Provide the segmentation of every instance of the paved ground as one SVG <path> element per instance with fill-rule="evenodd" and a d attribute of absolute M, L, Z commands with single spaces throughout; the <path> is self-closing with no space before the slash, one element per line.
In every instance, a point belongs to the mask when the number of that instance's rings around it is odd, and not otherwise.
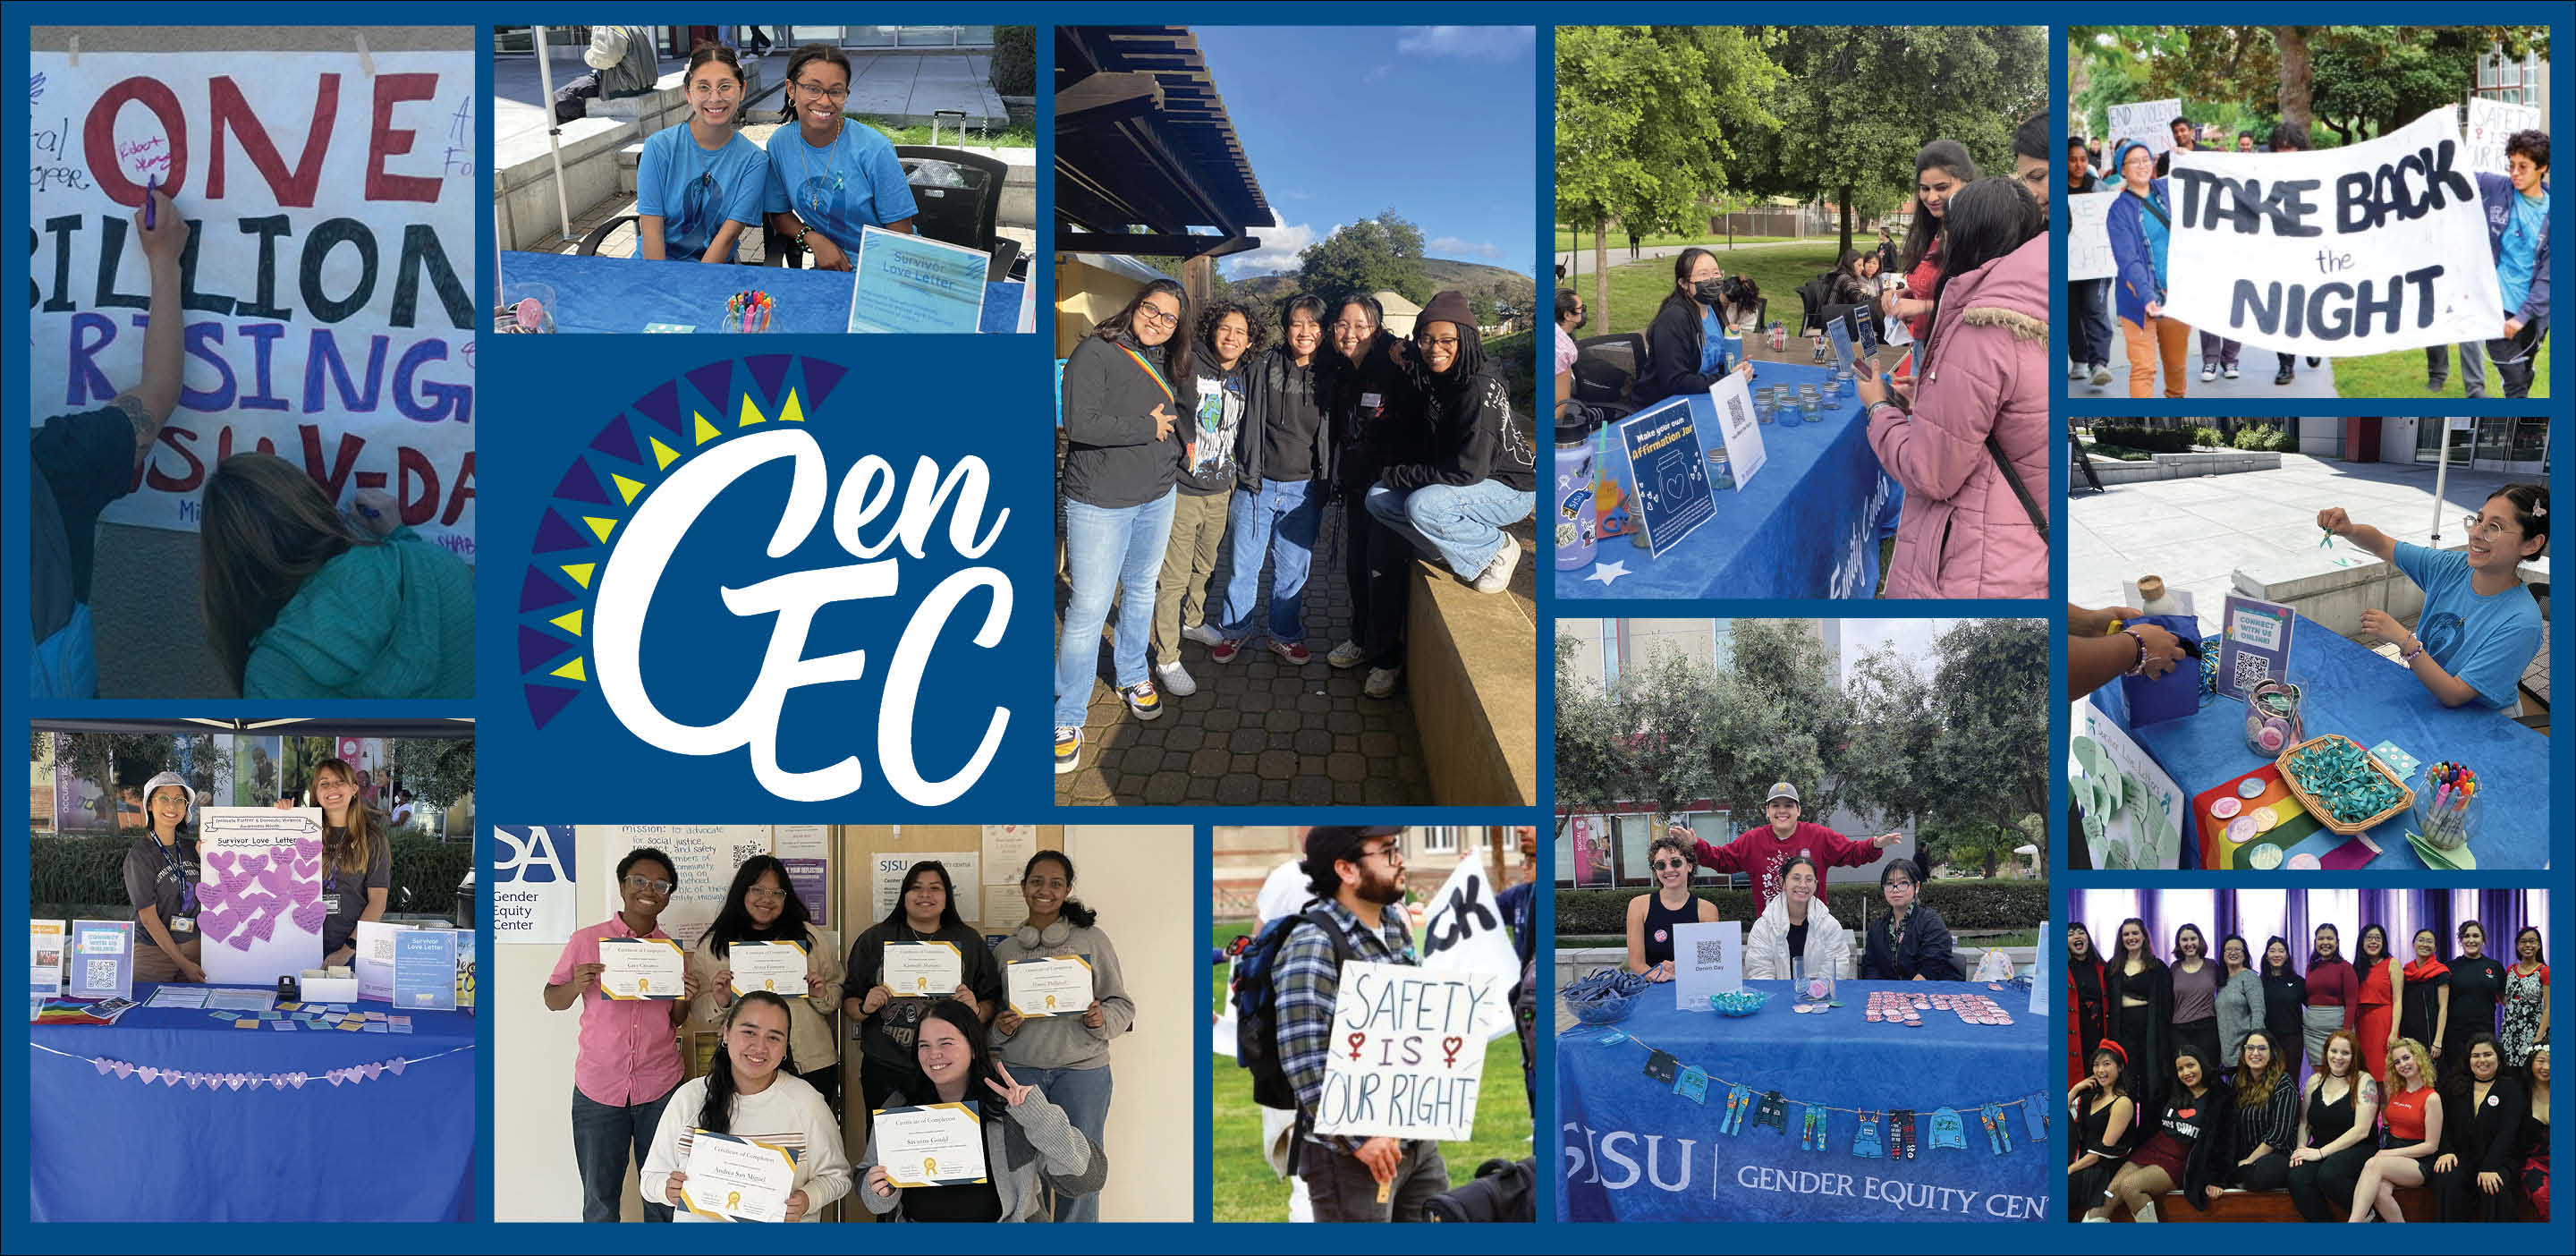
<path fill-rule="evenodd" d="M 2232 382 L 2220 376 L 2204 384 L 2198 377 L 2202 365 L 2196 332 L 2186 359 L 2185 392 L 2192 400 L 2274 400 L 2336 397 L 2332 359 L 2323 359 L 2312 368 L 2304 357 L 2296 360 L 2294 380 L 2285 386 L 2273 383 L 2279 358 L 2272 350 L 2244 348 L 2239 359 L 2240 377 Z M 2129 371 L 2123 342 L 2115 329 L 2110 345 L 2112 381 L 2098 390 L 2088 382 L 2068 382 L 2069 399 L 2086 400 L 2101 398 L 2128 399 Z M 2162 400 L 2161 380 L 2154 397 Z"/>
<path fill-rule="evenodd" d="M 844 49 L 853 62 L 854 80 L 846 112 L 906 122 L 927 122 L 933 110 L 960 110 L 998 126 L 1008 114 L 989 84 L 989 56 L 982 54 L 928 54 L 911 51 Z M 525 55 L 499 56 L 493 65 L 494 93 L 491 109 L 496 158 L 513 151 L 512 141 L 525 137 L 541 138 L 550 114 L 535 58 Z M 782 104 L 776 92 L 786 71 L 788 49 L 774 48 L 765 59 L 760 77 L 768 97 L 753 102 L 755 115 L 772 122 Z M 558 89 L 572 78 L 591 71 L 577 58 L 552 60 L 553 83 Z M 686 58 L 663 58 L 658 67 L 665 76 L 685 69 Z"/>

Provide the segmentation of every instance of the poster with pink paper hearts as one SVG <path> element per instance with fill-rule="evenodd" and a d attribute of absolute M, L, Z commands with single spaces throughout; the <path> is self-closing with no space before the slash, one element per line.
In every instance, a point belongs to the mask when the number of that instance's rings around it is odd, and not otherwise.
<path fill-rule="evenodd" d="M 325 910 L 321 897 L 324 818 L 318 808 L 207 807 L 200 810 L 199 838 L 202 862 L 198 924 L 203 940 L 202 963 L 212 984 L 272 986 L 280 975 L 297 975 L 320 964 Z"/>

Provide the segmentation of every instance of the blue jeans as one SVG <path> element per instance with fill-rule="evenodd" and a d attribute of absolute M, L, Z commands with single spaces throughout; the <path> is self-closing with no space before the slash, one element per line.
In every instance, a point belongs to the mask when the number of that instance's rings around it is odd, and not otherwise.
<path fill-rule="evenodd" d="M 1022 1084 L 1037 1086 L 1047 1099 L 1062 1109 L 1073 1127 L 1089 1138 L 1096 1147 L 1104 1147 L 1104 1128 L 1112 1097 L 1111 1068 L 1105 1066 L 1085 1069 L 1012 1069 L 1013 1078 Z M 1057 1194 L 1054 1201 L 1054 1222 L 1096 1222 L 1100 1219 L 1097 1194 L 1069 1195 Z"/>
<path fill-rule="evenodd" d="M 1217 626 L 1223 637 L 1238 640 L 1249 636 L 1265 546 L 1272 566 L 1268 628 L 1271 639 L 1285 645 L 1303 642 L 1303 598 L 1321 518 L 1325 486 L 1319 481 L 1280 482 L 1264 479 L 1258 493 L 1239 489 L 1231 497 L 1229 555 L 1231 570 Z"/>
<path fill-rule="evenodd" d="M 1370 487 L 1365 500 L 1370 514 L 1413 542 L 1424 554 L 1442 559 L 1460 577 L 1473 580 L 1504 545 L 1501 528 L 1530 516 L 1535 508 L 1535 492 L 1513 489 L 1492 479 L 1465 486 L 1436 484 L 1409 491 L 1391 489 L 1381 485 Z"/>
<path fill-rule="evenodd" d="M 1062 624 L 1056 671 L 1055 724 L 1081 727 L 1096 677 L 1100 635 L 1114 598 L 1120 601 L 1114 656 L 1116 683 L 1122 688 L 1148 680 L 1148 652 L 1158 576 L 1173 517 L 1175 489 L 1157 499 L 1131 507 L 1101 508 L 1072 499 L 1065 502 L 1066 562 L 1072 591 Z"/>
<path fill-rule="evenodd" d="M 578 1172 L 583 1182 L 583 1221 L 616 1223 L 622 1219 L 622 1197 L 631 1153 L 633 1166 L 639 1171 L 646 1160 L 670 1092 L 649 1101 L 620 1107 L 596 1102 L 576 1089 L 573 1093 L 571 1123 Z M 646 1222 L 669 1222 L 673 1215 L 672 1205 L 648 1198 L 642 1202 Z"/>

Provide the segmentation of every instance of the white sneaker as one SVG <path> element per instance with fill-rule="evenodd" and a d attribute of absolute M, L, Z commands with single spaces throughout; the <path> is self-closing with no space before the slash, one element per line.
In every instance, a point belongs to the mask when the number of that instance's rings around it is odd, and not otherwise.
<path fill-rule="evenodd" d="M 1494 593 L 1503 591 L 1507 587 L 1522 552 L 1515 539 L 1507 535 L 1503 539 L 1503 545 L 1470 585 L 1479 593 Z"/>
<path fill-rule="evenodd" d="M 2240 376 L 2239 366 L 2233 364 L 2222 367 L 2222 375 L 2225 380 L 2237 380 Z"/>
<path fill-rule="evenodd" d="M 2112 374 L 2106 363 L 2095 363 L 2092 368 L 2090 383 L 2097 388 L 2108 386 L 2112 381 Z"/>
<path fill-rule="evenodd" d="M 1366 652 L 1356 641 L 1346 639 L 1334 647 L 1326 656 L 1326 660 L 1332 668 L 1346 670 L 1357 666 L 1365 660 Z"/>
<path fill-rule="evenodd" d="M 1390 697 L 1395 693 L 1402 669 L 1398 668 L 1371 668 L 1364 685 L 1364 694 L 1371 698 L 1382 699 Z"/>
<path fill-rule="evenodd" d="M 1212 647 L 1223 643 L 1227 639 L 1210 624 L 1203 622 L 1183 629 L 1181 635 L 1186 639 Z M 1189 690 L 1176 690 L 1186 694 Z"/>
<path fill-rule="evenodd" d="M 1196 691 L 1195 682 L 1181 662 L 1177 660 L 1171 663 L 1157 665 L 1156 671 L 1164 691 L 1177 696 L 1188 696 Z"/>
<path fill-rule="evenodd" d="M 2199 375 L 2199 381 L 2205 383 L 2211 382 L 2217 377 L 2217 369 L 2212 366 L 2204 365 Z"/>
<path fill-rule="evenodd" d="M 2083 363 L 2070 362 L 2067 371 L 2067 377 L 2070 381 L 2079 380 L 2085 376 L 2085 367 Z"/>

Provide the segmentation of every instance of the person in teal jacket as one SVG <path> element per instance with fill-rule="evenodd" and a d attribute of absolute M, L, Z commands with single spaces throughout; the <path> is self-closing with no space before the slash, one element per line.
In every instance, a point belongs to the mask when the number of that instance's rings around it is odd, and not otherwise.
<path fill-rule="evenodd" d="M 473 694 L 473 576 L 461 558 L 399 524 L 394 502 L 382 491 L 362 490 L 345 517 L 305 472 L 275 455 L 247 453 L 224 460 L 208 479 L 201 513 L 202 603 L 209 640 L 222 665 L 246 698 L 467 698 Z"/>

